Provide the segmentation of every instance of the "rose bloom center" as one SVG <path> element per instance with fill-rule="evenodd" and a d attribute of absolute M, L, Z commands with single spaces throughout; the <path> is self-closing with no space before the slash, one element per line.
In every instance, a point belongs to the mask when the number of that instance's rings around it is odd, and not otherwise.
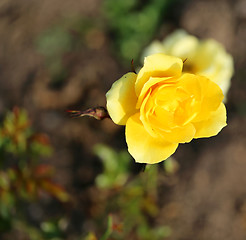
<path fill-rule="evenodd" d="M 172 132 L 172 130 L 179 127 L 183 127 L 190 122 L 196 117 L 197 113 L 197 108 L 199 104 L 196 100 L 195 97 L 188 92 L 181 86 L 176 83 L 160 84 L 156 84 L 150 88 L 146 95 L 141 108 L 141 118 L 145 126 L 155 135 L 162 135 L 165 133 Z"/>

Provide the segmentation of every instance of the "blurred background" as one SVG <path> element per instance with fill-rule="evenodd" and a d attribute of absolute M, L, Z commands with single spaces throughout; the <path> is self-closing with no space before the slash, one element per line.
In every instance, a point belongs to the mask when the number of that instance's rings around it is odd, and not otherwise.
<path fill-rule="evenodd" d="M 4 240 L 40 240 L 85 239 L 89 240 L 124 239 L 149 240 L 168 239 L 191 240 L 246 239 L 246 73 L 246 2 L 242 0 L 155 0 L 151 1 L 129 0 L 34 0 L 1 0 L 0 5 L 0 238 Z M 228 53 L 233 56 L 235 71 L 227 98 L 228 125 L 218 136 L 207 139 L 193 140 L 190 144 L 181 144 L 173 157 L 158 165 L 147 166 L 144 172 L 141 165 L 136 164 L 127 152 L 123 127 L 116 125 L 108 119 L 99 121 L 90 118 L 72 119 L 65 113 L 67 109 L 84 110 L 90 107 L 105 106 L 105 94 L 114 82 L 131 69 L 131 59 L 134 59 L 135 66 L 139 66 L 141 53 L 154 39 L 161 40 L 173 31 L 180 28 L 184 29 L 189 33 L 203 39 L 212 38 L 223 44 Z"/>

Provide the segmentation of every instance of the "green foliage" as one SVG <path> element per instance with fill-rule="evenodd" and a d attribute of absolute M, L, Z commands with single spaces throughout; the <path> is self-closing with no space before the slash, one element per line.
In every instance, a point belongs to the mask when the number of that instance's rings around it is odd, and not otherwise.
<path fill-rule="evenodd" d="M 138 59 L 140 52 L 145 45 L 152 39 L 165 15 L 169 5 L 173 1 L 169 0 L 162 0 L 144 1 L 144 3 L 139 0 L 120 0 L 116 1 L 112 0 L 105 0 L 103 7 L 104 13 L 108 21 L 108 24 L 110 29 L 114 35 L 116 46 L 117 51 L 122 58 L 129 63 L 131 59 Z"/>
<path fill-rule="evenodd" d="M 96 145 L 94 149 L 95 154 L 101 159 L 103 163 L 104 169 L 103 173 L 97 176 L 96 181 L 97 186 L 101 188 L 109 188 L 118 187 L 124 185 L 128 177 L 129 167 L 130 158 L 129 154 L 125 151 L 122 151 L 118 153 L 116 152 L 111 148 L 107 146 L 100 144 L 101 145 Z"/>
<path fill-rule="evenodd" d="M 31 155 L 31 157 L 35 159 L 37 157 L 50 155 L 51 149 L 49 145 L 49 141 L 47 136 L 43 134 L 35 134 L 30 127 L 30 123 L 28 119 L 27 114 L 25 110 L 19 110 L 18 108 L 14 108 L 12 112 L 7 113 L 0 129 L 0 153 L 1 157 L 0 161 L 1 167 L 8 163 L 5 158 L 8 154 L 12 154 L 12 158 L 13 157 L 20 160 L 16 164 L 21 164 L 22 159 L 29 159 Z"/>
<path fill-rule="evenodd" d="M 62 233 L 62 227 L 64 220 L 66 223 L 66 220 L 61 218 L 61 219 L 50 221 L 42 222 L 41 226 L 42 232 L 42 236 L 43 234 L 44 239 L 49 240 L 49 239 L 54 240 L 60 240 L 64 238 L 63 234 Z"/>
<path fill-rule="evenodd" d="M 62 222 L 66 220 L 62 218 L 59 220 L 55 220 L 43 222 L 42 221 L 40 229 L 36 228 L 24 221 L 19 219 L 14 219 L 12 224 L 12 228 L 21 233 L 22 237 L 22 239 L 37 240 L 60 240 L 64 239 L 62 226 L 63 224 Z"/>
<path fill-rule="evenodd" d="M 0 127 L 0 232 L 11 230 L 15 226 L 19 219 L 23 219 L 22 208 L 23 203 L 29 202 L 38 199 L 41 191 L 42 192 L 49 194 L 64 202 L 68 201 L 69 197 L 65 190 L 60 186 L 53 182 L 52 178 L 54 174 L 54 171 L 52 167 L 48 165 L 44 165 L 39 163 L 41 157 L 49 156 L 52 152 L 48 137 L 44 134 L 34 132 L 29 121 L 26 111 L 15 107 L 14 110 L 7 113 Z"/>
<path fill-rule="evenodd" d="M 98 238 L 103 240 L 110 239 L 136 239 L 147 240 L 152 239 L 154 240 L 163 239 L 171 234 L 171 229 L 167 226 L 156 226 L 154 223 L 154 219 L 158 216 L 159 210 L 157 202 L 158 198 L 158 177 L 159 171 L 158 165 L 148 165 L 145 171 L 134 177 L 131 173 L 129 165 L 130 161 L 130 157 L 127 151 L 116 152 L 113 149 L 103 145 L 97 145 L 95 148 L 95 153 L 102 159 L 104 170 L 96 179 L 96 183 L 98 187 L 98 194 L 105 195 L 105 199 L 110 198 L 110 201 L 102 202 L 98 202 L 98 203 L 104 211 L 99 214 L 102 222 L 108 213 L 111 213 L 110 217 L 113 223 L 110 224 L 111 229 L 108 224 L 107 230 L 103 236 L 107 235 L 107 237 Z M 87 237 L 93 239 L 97 239 L 93 233 L 90 233 Z M 119 223 L 113 222 L 114 216 L 122 221 Z"/>
<path fill-rule="evenodd" d="M 168 159 L 163 162 L 163 167 L 167 175 L 172 175 L 177 172 L 177 171 L 179 168 L 179 166 L 177 162 L 173 157 L 169 157 Z"/>

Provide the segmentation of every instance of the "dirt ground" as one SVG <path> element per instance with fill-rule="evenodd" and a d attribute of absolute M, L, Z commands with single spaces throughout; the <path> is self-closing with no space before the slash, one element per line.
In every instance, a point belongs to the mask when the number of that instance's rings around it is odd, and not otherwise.
<path fill-rule="evenodd" d="M 35 41 L 42 32 L 65 19 L 75 15 L 91 19 L 100 19 L 101 0 L 35 0 L 1 0 L 0 5 L 0 111 L 1 117 L 9 109 L 16 105 L 27 109 L 35 129 L 48 135 L 55 150 L 48 162 L 56 166 L 57 172 L 56 179 L 76 196 L 76 205 L 81 215 L 85 217 L 86 190 L 93 182 L 96 175 L 100 170 L 100 162 L 92 154 L 92 146 L 97 143 L 105 143 L 118 148 L 126 148 L 124 140 L 124 128 L 115 125 L 109 120 L 99 122 L 87 118 L 79 120 L 71 119 L 65 114 L 65 110 L 73 108 L 85 109 L 92 106 L 105 105 L 105 93 L 116 79 L 129 70 L 119 62 L 111 47 L 113 40 L 106 31 L 97 32 L 99 37 L 88 38 L 84 45 L 78 52 L 67 54 L 63 62 L 69 70 L 64 83 L 58 87 L 52 87 L 51 78 L 43 57 L 37 50 Z M 173 22 L 163 23 L 162 28 L 184 28 L 190 33 L 202 38 L 213 38 L 224 44 L 228 52 L 233 55 L 235 64 L 235 73 L 233 77 L 227 103 L 228 115 L 228 126 L 216 137 L 203 140 L 196 140 L 191 143 L 180 146 L 174 156 L 181 166 L 176 175 L 171 177 L 169 183 L 162 183 L 166 186 L 160 190 L 161 202 L 161 215 L 156 221 L 161 224 L 167 224 L 174 230 L 168 240 L 246 240 L 246 91 L 246 2 L 242 0 L 223 0 L 213 1 L 197 0 L 190 1 L 181 9 L 173 12 Z M 37 216 L 37 220 L 48 213 L 44 211 Z"/>

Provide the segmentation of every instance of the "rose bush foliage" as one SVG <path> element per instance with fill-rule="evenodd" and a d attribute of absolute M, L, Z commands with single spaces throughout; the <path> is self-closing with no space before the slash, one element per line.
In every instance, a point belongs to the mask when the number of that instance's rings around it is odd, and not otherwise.
<path fill-rule="evenodd" d="M 126 125 L 126 140 L 129 152 L 137 162 L 150 164 L 157 163 L 166 159 L 175 152 L 179 144 L 189 142 L 194 138 L 210 137 L 218 134 L 223 127 L 226 126 L 226 109 L 222 101 L 224 96 L 222 91 L 218 85 L 204 76 L 196 75 L 189 73 L 182 73 L 183 65 L 182 59 L 175 57 L 162 54 L 154 54 L 145 58 L 144 65 L 137 74 L 130 72 L 126 74 L 114 83 L 106 95 L 107 101 L 107 109 L 112 120 L 117 124 L 122 125 Z"/>

